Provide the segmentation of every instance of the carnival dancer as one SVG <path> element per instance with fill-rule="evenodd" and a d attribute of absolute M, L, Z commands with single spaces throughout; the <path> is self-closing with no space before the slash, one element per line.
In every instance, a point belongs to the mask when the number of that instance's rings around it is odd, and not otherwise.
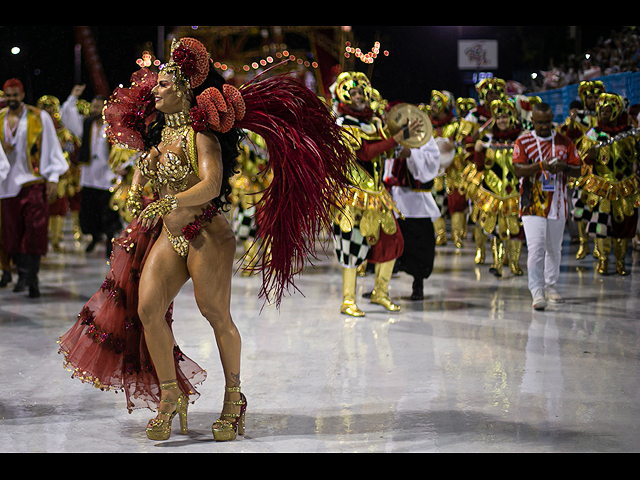
<path fill-rule="evenodd" d="M 494 100 L 506 99 L 507 93 L 507 86 L 504 80 L 497 78 L 488 78 L 481 81 L 476 87 L 479 99 L 479 104 L 474 109 L 470 111 L 465 120 L 475 127 L 468 133 L 465 142 L 470 154 L 474 155 L 474 150 L 476 142 L 484 135 L 485 131 L 491 127 L 493 120 L 490 106 Z M 476 254 L 475 261 L 476 265 L 484 265 L 486 257 L 486 246 L 488 242 L 488 238 L 481 226 L 475 225 L 474 230 L 474 238 L 476 245 Z M 482 180 L 480 171 L 475 178 L 470 178 L 468 170 L 465 175 L 468 183 L 469 195 L 473 196 L 473 190 L 479 186 Z M 475 167 L 471 161 L 467 168 L 473 169 Z"/>
<path fill-rule="evenodd" d="M 582 190 L 582 201 L 593 214 L 588 227 L 589 233 L 595 235 L 599 262 L 597 270 L 600 274 L 607 274 L 612 246 L 616 260 L 616 272 L 620 275 L 628 275 L 625 264 L 629 240 L 635 237 L 638 220 L 638 208 L 640 204 L 640 183 L 634 169 L 638 159 L 638 144 L 640 133 L 628 123 L 624 99 L 619 95 L 611 93 L 603 93 L 599 98 L 596 109 L 598 121 L 598 125 L 587 132 L 580 142 L 580 154 L 587 167 L 577 186 Z"/>
<path fill-rule="evenodd" d="M 570 109 L 569 116 L 560 128 L 560 132 L 572 139 L 578 146 L 583 139 L 585 134 L 591 129 L 598 126 L 598 117 L 596 113 L 596 108 L 598 100 L 602 94 L 606 93 L 606 89 L 602 81 L 585 81 L 579 85 L 579 97 L 582 105 L 581 109 Z M 573 179 L 569 186 L 573 196 L 573 216 L 576 226 L 580 245 L 575 259 L 584 260 L 591 252 L 590 237 L 588 226 L 592 218 L 593 214 L 589 207 L 582 200 L 583 194 L 582 189 L 576 186 L 583 183 L 583 178 Z M 594 257 L 598 260 L 598 248 L 594 248 Z"/>
<path fill-rule="evenodd" d="M 207 49 L 196 39 L 184 38 L 173 41 L 170 60 L 158 75 L 144 68 L 133 76 L 131 89 L 117 88 L 103 112 L 110 140 L 142 153 L 130 192 L 129 207 L 137 217 L 114 243 L 110 274 L 99 292 L 87 303 L 74 327 L 60 339 L 60 350 L 74 376 L 105 390 L 124 390 L 129 410 L 148 407 L 160 413 L 148 425 L 147 438 L 160 441 L 170 439 L 173 418 L 180 416 L 182 433 L 187 433 L 187 405 L 200 397 L 194 386 L 205 379 L 207 373 L 181 352 L 172 335 L 173 300 L 190 277 L 199 309 L 212 326 L 219 349 L 226 386 L 223 412 L 212 428 L 215 441 L 231 441 L 244 434 L 247 402 L 241 391 L 241 338 L 230 314 L 231 290 L 236 239 L 224 214 L 232 190 L 229 181 L 236 171 L 242 129 L 252 131 L 266 140 L 273 179 L 257 210 L 262 219 L 260 238 L 271 254 L 267 256 L 263 247 L 258 268 L 264 277 L 260 297 L 280 307 L 283 296 L 295 287 L 295 279 L 314 256 L 319 233 L 331 227 L 331 210 L 337 199 L 336 192 L 346 188 L 352 153 L 326 104 L 291 76 L 258 77 L 236 90 L 215 71 Z M 153 201 L 142 196 L 143 186 L 150 180 L 155 193 Z"/>
<path fill-rule="evenodd" d="M 534 105 L 532 116 L 534 131 L 522 135 L 516 142 L 513 154 L 513 163 L 515 174 L 522 179 L 520 209 L 527 242 L 529 289 L 533 298 L 533 309 L 544 310 L 549 302 L 561 304 L 564 300 L 557 290 L 557 283 L 559 279 L 563 237 L 569 212 L 568 183 L 570 177 L 576 177 L 580 175 L 582 163 L 574 143 L 567 137 L 554 130 L 553 123 L 554 114 L 551 106 L 545 103 Z"/>
<path fill-rule="evenodd" d="M 60 244 L 63 239 L 63 226 L 65 218 L 74 204 L 74 200 L 79 191 L 79 184 L 75 181 L 80 179 L 77 167 L 77 157 L 81 143 L 80 139 L 69 130 L 63 123 L 61 119 L 59 98 L 51 95 L 47 95 L 40 98 L 37 103 L 37 107 L 49 113 L 54 122 L 59 141 L 69 168 L 68 172 L 59 179 L 57 195 L 50 205 L 49 222 L 50 243 L 54 252 L 61 252 Z"/>
<path fill-rule="evenodd" d="M 436 248 L 436 237 L 434 229 L 434 221 L 440 217 L 441 213 L 432 193 L 434 181 L 440 170 L 440 158 L 441 154 L 435 139 L 432 137 L 429 142 L 419 148 L 399 147 L 399 151 L 390 169 L 391 173 L 385 180 L 386 185 L 391 187 L 391 191 L 398 208 L 403 214 L 403 219 L 398 222 L 406 245 L 399 261 L 399 270 L 413 277 L 413 282 L 411 299 L 415 301 L 424 300 L 424 281 L 430 278 L 433 272 Z"/>
<path fill-rule="evenodd" d="M 468 201 L 466 197 L 466 188 L 462 178 L 462 173 L 466 165 L 466 155 L 464 149 L 459 147 L 464 131 L 461 127 L 461 122 L 455 117 L 456 107 L 456 100 L 450 92 L 434 90 L 431 95 L 429 114 L 433 126 L 434 136 L 441 153 L 440 172 L 434 183 L 434 195 L 438 204 L 441 208 L 441 217 L 435 221 L 436 240 L 437 246 L 444 246 L 448 244 L 446 222 L 446 216 L 450 216 L 451 223 L 452 241 L 457 249 L 463 248 L 467 230 Z"/>
<path fill-rule="evenodd" d="M 477 107 L 477 103 L 474 98 L 466 97 L 459 97 L 456 101 L 456 116 L 460 119 L 465 119 L 469 113 Z"/>
<path fill-rule="evenodd" d="M 20 80 L 12 79 L 6 82 L 3 88 L 8 107 L 0 111 L 0 138 L 12 168 L 4 182 L 0 183 L 0 199 L 2 199 L 2 225 L 3 247 L 6 253 L 13 257 L 18 270 L 18 280 L 13 291 L 19 293 L 28 289 L 30 298 L 40 298 L 39 280 L 38 276 L 42 257 L 48 254 L 48 232 L 49 200 L 56 197 L 59 179 L 68 171 L 68 165 L 59 143 L 53 121 L 49 114 L 32 106 L 23 104 L 25 93 L 23 85 Z"/>
<path fill-rule="evenodd" d="M 483 228 L 483 232 L 491 237 L 491 245 L 493 256 L 493 264 L 489 272 L 501 278 L 506 257 L 513 275 L 522 276 L 523 274 L 519 264 L 524 236 L 520 218 L 520 180 L 515 174 L 513 166 L 513 155 L 515 142 L 522 133 L 516 108 L 511 101 L 505 99 L 492 102 L 491 109 L 495 123 L 490 133 L 486 134 L 484 138 L 476 142 L 475 151 L 475 163 L 478 171 L 482 172 L 482 181 L 472 200 L 474 205 L 471 218 L 477 226 Z"/>
<path fill-rule="evenodd" d="M 402 309 L 390 300 L 389 289 L 396 261 L 403 254 L 404 242 L 396 217 L 397 208 L 383 182 L 386 157 L 393 157 L 393 151 L 405 137 L 412 138 L 422 127 L 422 122 L 413 122 L 394 137 L 390 137 L 381 118 L 371 109 L 372 89 L 370 81 L 365 74 L 358 72 L 343 72 L 332 87 L 335 97 L 338 122 L 345 132 L 345 136 L 351 144 L 358 161 L 351 174 L 353 184 L 343 192 L 342 208 L 336 211 L 334 222 L 334 240 L 336 255 L 343 272 L 343 301 L 340 313 L 354 317 L 362 317 L 366 315 L 356 304 L 357 268 L 366 261 L 375 266 L 375 287 L 371 295 L 371 303 L 379 305 L 392 312 L 397 312 Z"/>

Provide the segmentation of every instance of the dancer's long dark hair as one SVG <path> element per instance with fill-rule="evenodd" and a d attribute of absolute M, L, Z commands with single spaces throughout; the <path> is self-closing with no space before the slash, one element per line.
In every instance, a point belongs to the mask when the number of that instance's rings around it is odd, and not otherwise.
<path fill-rule="evenodd" d="M 234 128 L 227 133 L 213 132 L 220 142 L 222 152 L 223 174 L 223 179 L 221 191 L 221 195 L 213 201 L 218 208 L 224 211 L 228 211 L 231 205 L 230 198 L 232 191 L 230 180 L 238 171 L 239 164 L 238 159 L 240 152 L 240 144 L 244 138 L 244 134 L 241 129 Z M 157 147 L 161 143 L 162 131 L 166 123 L 164 114 L 158 111 L 158 116 L 156 122 L 150 125 L 147 134 L 144 139 L 145 143 L 145 149 L 150 150 Z M 193 91 L 194 99 L 191 105 L 195 105 L 195 98 L 207 89 L 213 87 L 222 92 L 225 81 L 223 77 L 212 68 L 205 82 L 199 87 Z"/>

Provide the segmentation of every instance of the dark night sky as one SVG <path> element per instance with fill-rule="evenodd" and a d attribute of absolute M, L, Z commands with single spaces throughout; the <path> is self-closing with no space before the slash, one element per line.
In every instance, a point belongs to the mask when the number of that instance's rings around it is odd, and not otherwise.
<path fill-rule="evenodd" d="M 427 101 L 431 89 L 448 89 L 460 96 L 466 93 L 457 64 L 457 41 L 462 33 L 463 38 L 498 38 L 500 42 L 500 56 L 501 70 L 497 74 L 508 80 L 514 77 L 511 72 L 534 68 L 543 69 L 547 67 L 549 57 L 561 55 L 571 48 L 567 39 L 566 27 L 465 26 L 353 26 L 355 34 L 364 50 L 372 47 L 378 33 L 384 49 L 390 50 L 392 56 L 376 61 L 372 82 L 388 100 L 400 100 L 416 103 Z M 65 100 L 74 83 L 74 26 L 1 26 L 0 31 L 0 71 L 4 79 L 16 76 L 22 79 L 28 91 L 30 103 L 43 94 L 53 94 Z M 157 26 L 98 26 L 93 28 L 100 55 L 111 87 L 115 88 L 120 83 L 128 83 L 129 78 L 136 68 L 135 62 L 145 41 L 157 45 Z M 613 27 L 582 27 L 585 31 L 583 46 L 591 46 L 598 35 L 606 35 Z M 525 44 L 537 54 L 527 61 L 522 51 Z M 20 56 L 13 56 L 8 52 L 14 44 L 23 48 Z M 87 71 L 83 70 L 83 82 L 89 83 Z M 33 75 L 37 68 L 40 74 Z"/>

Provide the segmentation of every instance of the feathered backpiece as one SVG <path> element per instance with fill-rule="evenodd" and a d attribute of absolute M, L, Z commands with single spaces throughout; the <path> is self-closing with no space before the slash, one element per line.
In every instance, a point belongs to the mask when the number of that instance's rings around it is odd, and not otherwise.
<path fill-rule="evenodd" d="M 263 275 L 263 285 L 259 296 L 279 307 L 285 292 L 295 289 L 294 278 L 303 272 L 305 265 L 316 258 L 316 247 L 320 232 L 331 229 L 333 209 L 342 191 L 348 188 L 352 164 L 355 160 L 345 136 L 329 106 L 299 81 L 288 75 L 265 78 L 264 74 L 239 88 L 224 84 L 223 89 L 209 88 L 199 95 L 190 113 L 193 128 L 197 133 L 209 130 L 223 134 L 233 128 L 251 131 L 265 140 L 273 179 L 257 208 L 260 227 L 260 256 L 254 271 Z M 133 75 L 131 88 L 117 90 L 107 104 L 103 114 L 110 140 L 133 150 L 143 150 L 146 130 L 156 115 L 151 91 L 157 82 L 157 75 L 146 68 Z M 209 73 L 210 61 L 199 41 L 187 38 L 173 43 L 171 62 L 162 70 L 190 88 L 196 79 L 199 85 L 206 69 Z"/>
<path fill-rule="evenodd" d="M 285 292 L 295 287 L 294 278 L 302 272 L 308 260 L 316 259 L 316 245 L 321 231 L 330 229 L 332 224 L 332 207 L 337 205 L 339 194 L 349 186 L 349 174 L 354 157 L 335 118 L 326 104 L 300 82 L 289 76 L 284 75 L 261 80 L 257 79 L 240 88 L 246 107 L 246 115 L 236 126 L 261 136 L 266 142 L 273 179 L 257 208 L 257 216 L 260 220 L 259 236 L 262 241 L 261 263 L 255 268 L 263 274 L 261 297 L 279 306 Z"/>

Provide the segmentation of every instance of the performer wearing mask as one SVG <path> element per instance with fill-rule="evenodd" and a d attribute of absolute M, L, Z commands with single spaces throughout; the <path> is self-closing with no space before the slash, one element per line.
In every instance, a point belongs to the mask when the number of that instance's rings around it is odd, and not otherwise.
<path fill-rule="evenodd" d="M 371 295 L 371 303 L 383 306 L 387 311 L 398 312 L 401 308 L 390 300 L 389 288 L 396 261 L 403 254 L 404 242 L 395 213 L 400 214 L 383 182 L 386 158 L 392 158 L 394 148 L 406 137 L 414 137 L 422 127 L 422 122 L 414 122 L 394 137 L 390 137 L 380 117 L 375 114 L 371 107 L 373 90 L 370 81 L 364 74 L 357 72 L 345 72 L 339 76 L 333 88 L 339 125 L 343 128 L 358 161 L 352 172 L 352 186 L 343 192 L 342 208 L 336 212 L 334 230 L 334 240 L 337 258 L 342 267 L 343 277 L 343 299 L 341 314 L 357 317 L 366 316 L 356 303 L 357 268 L 365 261 L 375 265 L 375 288 Z"/>
<path fill-rule="evenodd" d="M 49 114 L 34 107 L 24 104 L 25 92 L 22 84 L 18 79 L 7 80 L 3 88 L 7 105 L 0 113 L 0 139 L 11 166 L 11 170 L 6 178 L 0 185 L 0 197 L 2 205 L 2 232 L 5 255 L 13 256 L 18 270 L 19 277 L 13 291 L 19 293 L 28 289 L 30 298 L 40 298 L 39 275 L 41 258 L 48 253 L 48 221 L 50 200 L 56 198 L 59 179 L 68 171 L 68 164 L 59 143 L 53 121 Z"/>
<path fill-rule="evenodd" d="M 586 133 L 591 129 L 598 126 L 598 119 L 596 108 L 600 96 L 606 92 L 604 84 L 599 81 L 585 81 L 579 85 L 579 96 L 582 106 L 580 110 L 575 108 L 570 109 L 570 113 L 564 125 L 560 127 L 560 132 L 565 134 L 579 146 Z M 583 191 L 576 186 L 582 183 L 582 178 L 578 178 L 571 181 L 570 188 L 573 193 L 573 216 L 576 223 L 580 245 L 576 256 L 577 260 L 583 260 L 591 253 L 590 238 L 588 228 L 592 215 L 592 210 L 582 201 Z M 597 247 L 594 251 L 594 256 L 598 259 L 599 254 Z"/>
<path fill-rule="evenodd" d="M 446 214 L 451 217 L 452 240 L 457 249 L 463 248 L 467 230 L 468 201 L 466 197 L 466 187 L 462 178 L 462 173 L 467 164 L 464 149 L 458 147 L 465 134 L 460 121 L 455 117 L 456 101 L 452 94 L 446 91 L 432 91 L 429 112 L 434 131 L 434 136 L 441 153 L 440 172 L 434 183 L 434 195 L 438 197 L 437 202 L 441 207 L 441 216 L 435 223 L 437 245 L 442 246 L 447 244 Z"/>
<path fill-rule="evenodd" d="M 485 131 L 491 127 L 493 118 L 490 106 L 494 100 L 506 99 L 507 90 L 506 81 L 496 78 L 487 78 L 479 83 L 476 87 L 480 102 L 474 109 L 470 111 L 465 120 L 476 126 L 470 130 L 465 141 L 470 154 L 474 156 L 474 149 L 477 141 L 484 135 Z M 474 237 L 476 244 L 477 251 L 475 261 L 476 265 L 484 265 L 486 257 L 486 246 L 488 241 L 488 237 L 480 226 L 476 225 L 474 229 Z M 479 186 L 482 180 L 480 171 L 475 177 L 469 177 L 469 171 L 466 171 L 468 184 L 469 194 L 473 195 L 472 190 Z M 468 168 L 474 168 L 470 164 Z"/>
<path fill-rule="evenodd" d="M 508 257 L 511 272 L 517 276 L 524 275 L 519 264 L 524 236 L 521 226 L 519 202 L 520 198 L 520 180 L 515 174 L 513 166 L 513 155 L 515 142 L 522 133 L 518 120 L 518 114 L 514 105 L 509 100 L 496 100 L 490 105 L 495 124 L 490 132 L 482 139 L 477 141 L 475 148 L 475 161 L 478 171 L 482 172 L 482 181 L 472 200 L 474 204 L 472 219 L 478 226 L 482 227 L 485 234 L 492 236 L 491 243 L 493 258 L 493 263 L 490 272 L 501 278 L 505 257 Z"/>
<path fill-rule="evenodd" d="M 616 272 L 620 275 L 628 275 L 625 264 L 629 240 L 635 237 L 638 220 L 638 208 L 640 204 L 640 185 L 634 169 L 638 160 L 637 146 L 640 136 L 638 132 L 628 123 L 624 100 L 619 94 L 605 93 L 599 97 L 597 108 L 598 125 L 587 132 L 580 142 L 580 153 L 588 170 L 577 185 L 582 191 L 582 200 L 587 208 L 593 213 L 588 228 L 589 233 L 595 235 L 599 261 L 598 272 L 603 275 L 608 273 L 609 257 L 613 245 L 616 262 Z"/>

